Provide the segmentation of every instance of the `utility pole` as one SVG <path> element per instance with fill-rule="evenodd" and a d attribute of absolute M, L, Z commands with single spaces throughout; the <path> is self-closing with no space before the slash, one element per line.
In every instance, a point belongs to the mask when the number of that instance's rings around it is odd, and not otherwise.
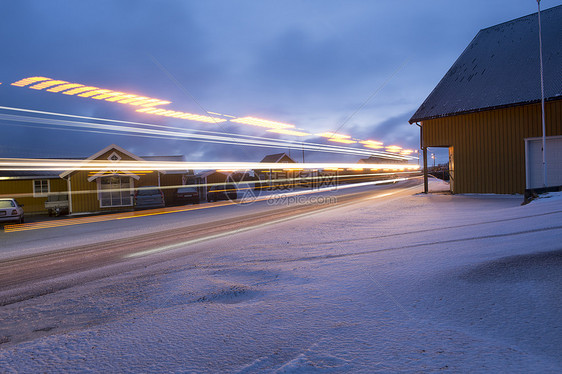
<path fill-rule="evenodd" d="M 423 160 L 424 166 L 423 170 L 424 188 L 424 193 L 427 194 L 428 192 L 428 183 L 427 156 L 427 147 L 423 147 Z"/>
<path fill-rule="evenodd" d="M 546 151 L 546 145 L 545 122 L 545 113 L 544 90 L 543 65 L 542 46 L 542 32 L 541 28 L 540 7 L 540 0 L 537 0 L 538 8 L 539 37 L 540 76 L 541 80 L 541 108 L 542 130 L 542 152 L 543 174 L 543 182 L 545 190 L 547 186 L 547 178 Z"/>

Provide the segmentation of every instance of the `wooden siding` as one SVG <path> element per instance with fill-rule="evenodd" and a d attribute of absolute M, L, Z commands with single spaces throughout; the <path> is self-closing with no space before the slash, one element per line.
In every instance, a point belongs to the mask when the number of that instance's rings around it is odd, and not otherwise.
<path fill-rule="evenodd" d="M 454 193 L 498 193 L 502 194 L 525 193 L 525 155 L 524 142 L 525 138 L 542 136 L 541 123 L 541 104 L 533 104 L 429 120 L 422 122 L 423 130 L 423 144 L 427 147 L 454 147 L 455 180 Z M 546 102 L 546 136 L 562 135 L 562 100 Z"/>
<path fill-rule="evenodd" d="M 183 174 L 176 174 L 169 173 L 161 175 L 161 190 L 163 191 L 166 205 L 173 205 L 175 198 L 175 193 L 176 189 L 182 185 L 183 179 Z"/>
<path fill-rule="evenodd" d="M 87 180 L 89 174 L 88 171 L 77 171 L 70 175 L 72 207 L 72 213 L 81 212 L 94 212 L 100 210 L 99 201 L 97 195 L 97 185 L 95 181 L 91 182 Z"/>
<path fill-rule="evenodd" d="M 277 161 L 277 163 L 297 163 L 291 157 L 285 154 L 282 158 Z"/>
<path fill-rule="evenodd" d="M 78 170 L 70 174 L 71 181 L 72 209 L 72 213 L 83 212 L 114 211 L 133 209 L 133 206 L 109 207 L 100 208 L 100 203 L 98 198 L 97 183 L 96 179 L 90 182 L 88 180 L 91 171 L 85 170 Z M 146 186 L 158 186 L 158 172 L 153 172 L 146 175 L 142 175 L 139 180 L 133 180 L 133 187 Z M 95 159 L 98 160 L 107 160 L 110 155 L 115 152 L 125 161 L 131 161 L 135 159 L 117 150 L 112 148 Z M 119 168 L 119 162 L 116 162 L 116 168 Z"/>
<path fill-rule="evenodd" d="M 100 203 L 98 198 L 97 181 L 95 180 L 90 182 L 88 181 L 89 171 L 76 171 L 71 176 L 72 213 L 85 212 L 112 211 L 120 211 L 129 209 L 133 209 L 133 206 L 107 207 L 100 207 Z M 132 189 L 144 186 L 158 186 L 158 180 L 157 171 L 149 174 L 141 176 L 138 181 L 133 179 Z"/>
<path fill-rule="evenodd" d="M 65 178 L 70 178 L 71 189 L 72 213 L 124 210 L 133 209 L 133 206 L 110 207 L 100 207 L 100 202 L 98 198 L 98 186 L 96 180 L 89 182 L 88 179 L 96 170 L 75 170 Z M 0 180 L 0 197 L 7 197 L 16 198 L 20 204 L 24 204 L 24 212 L 29 213 L 48 213 L 44 206 L 47 197 L 33 197 L 33 179 L 13 179 L 9 180 Z M 169 188 L 161 187 L 165 195 L 165 202 L 172 202 L 175 190 L 182 182 L 183 174 L 164 173 L 160 175 L 160 186 L 174 186 Z M 158 186 L 158 172 L 154 171 L 140 176 L 139 180 L 133 179 L 132 189 L 147 186 Z M 50 192 L 68 192 L 68 187 L 67 179 L 56 178 L 50 180 Z M 116 149 L 112 148 L 95 159 L 98 160 L 107 160 L 110 155 L 115 152 L 124 160 L 130 161 L 134 159 Z M 115 162 L 116 168 L 119 169 L 119 163 Z M 225 175 L 221 181 L 225 181 Z M 36 178 L 42 180 L 46 178 Z"/>
<path fill-rule="evenodd" d="M 17 179 L 15 180 L 4 180 L 0 181 L 0 197 L 8 197 L 15 198 L 19 203 L 24 205 L 24 213 L 46 213 L 47 211 L 44 206 L 47 196 L 43 197 L 33 197 L 33 187 L 34 179 Z M 67 191 L 67 185 L 65 180 L 59 179 L 49 179 L 49 186 L 50 192 L 63 192 Z M 38 178 L 35 180 L 43 180 L 45 179 Z"/>

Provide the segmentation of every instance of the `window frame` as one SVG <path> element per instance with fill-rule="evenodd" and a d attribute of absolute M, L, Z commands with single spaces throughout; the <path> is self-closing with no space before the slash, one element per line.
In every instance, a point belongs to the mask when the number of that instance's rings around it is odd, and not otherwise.
<path fill-rule="evenodd" d="M 50 180 L 48 179 L 34 179 L 32 181 L 33 197 L 46 197 L 49 195 L 50 191 Z M 40 189 L 41 190 L 37 191 L 36 186 L 37 181 L 41 184 Z M 46 192 L 44 192 L 44 184 L 46 181 Z"/>
<path fill-rule="evenodd" d="M 116 175 L 105 175 L 107 176 L 100 177 L 96 179 L 97 186 L 98 198 L 100 208 L 126 207 L 133 206 L 134 200 L 132 196 L 134 189 L 134 179 L 131 177 Z M 119 199 L 121 203 L 117 205 L 112 204 L 108 205 L 104 205 L 104 200 L 101 194 L 105 192 L 101 187 L 103 178 L 113 178 L 115 177 L 119 178 L 119 189 L 122 189 L 123 179 L 129 178 L 129 184 L 128 191 L 120 191 Z M 123 204 L 123 194 L 128 195 L 129 199 L 130 199 L 128 204 Z M 113 203 L 113 196 L 111 196 L 109 200 Z"/>

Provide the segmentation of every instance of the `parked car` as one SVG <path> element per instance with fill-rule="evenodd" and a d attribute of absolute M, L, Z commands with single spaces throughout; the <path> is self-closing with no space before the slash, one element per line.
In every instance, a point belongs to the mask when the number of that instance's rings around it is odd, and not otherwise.
<path fill-rule="evenodd" d="M 193 187 L 181 187 L 176 189 L 174 199 L 174 203 L 177 205 L 183 205 L 191 203 L 192 204 L 199 204 L 200 200 L 199 199 L 199 194 L 197 188 Z"/>
<path fill-rule="evenodd" d="M 226 184 L 224 185 L 216 185 L 211 187 L 207 194 L 207 200 L 210 202 L 222 200 L 237 200 L 237 190 L 235 186 L 231 184 Z"/>
<path fill-rule="evenodd" d="M 9 198 L 2 198 L 0 201 L 0 222 L 5 222 L 14 221 L 20 223 L 24 223 L 24 214 L 23 205 L 18 203 L 15 199 Z"/>
<path fill-rule="evenodd" d="M 144 187 L 139 187 L 136 191 L 134 195 L 134 203 L 135 209 L 156 208 L 165 207 L 165 202 L 164 195 L 162 191 L 159 187 L 155 186 L 146 186 Z"/>

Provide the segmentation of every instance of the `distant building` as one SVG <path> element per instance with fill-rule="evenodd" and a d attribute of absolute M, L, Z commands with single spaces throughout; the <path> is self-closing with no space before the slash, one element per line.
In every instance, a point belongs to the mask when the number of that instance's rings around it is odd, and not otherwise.
<path fill-rule="evenodd" d="M 221 172 L 214 170 L 209 170 L 205 171 L 202 171 L 194 175 L 195 180 L 195 184 L 200 185 L 197 187 L 198 191 L 201 201 L 206 201 L 207 197 L 207 194 L 213 185 L 218 184 L 223 184 L 228 182 L 226 181 L 232 182 L 229 178 L 231 172 Z"/>
<path fill-rule="evenodd" d="M 288 168 L 283 168 L 283 165 L 279 165 L 279 167 L 274 169 L 267 169 L 255 170 L 255 174 L 263 181 L 262 188 L 266 188 L 285 189 L 294 187 L 297 183 L 294 179 L 300 176 L 300 171 L 295 171 L 285 170 Z M 267 155 L 259 162 L 262 163 L 291 164 L 298 163 L 285 153 L 278 153 L 276 154 Z"/>
<path fill-rule="evenodd" d="M 464 51 L 408 122 L 420 124 L 422 147 L 447 147 L 449 151 L 449 161 L 451 192 L 456 193 L 498 193 L 502 194 L 523 193 L 538 180 L 542 180 L 541 136 L 541 88 L 540 79 L 538 19 L 536 13 L 481 30 Z M 547 145 L 546 150 L 549 186 L 562 186 L 562 58 L 562 5 L 541 12 L 542 30 Z"/>
<path fill-rule="evenodd" d="M 67 194 L 67 181 L 59 177 L 59 172 L 55 171 L 0 171 L 0 197 L 8 197 L 15 198 L 20 204 L 24 204 L 25 213 L 42 212 L 47 212 L 45 205 L 49 195 L 55 193 Z"/>
<path fill-rule="evenodd" d="M 174 201 L 175 197 L 175 193 L 177 186 L 186 185 L 189 181 L 193 179 L 194 174 L 192 170 L 184 170 L 167 170 L 163 173 L 160 174 L 160 187 L 164 194 L 166 203 Z M 185 160 L 183 155 L 173 155 L 169 156 L 141 156 L 142 159 L 146 161 L 163 162 L 169 161 L 172 162 L 184 162 Z"/>
<path fill-rule="evenodd" d="M 267 155 L 259 162 L 264 163 L 296 163 L 296 161 L 288 155 L 285 153 L 279 153 L 275 154 Z"/>
<path fill-rule="evenodd" d="M 373 156 L 369 156 L 371 157 L 361 159 L 357 162 L 360 164 L 402 164 L 406 162 L 402 159 L 385 158 L 381 157 Z"/>

